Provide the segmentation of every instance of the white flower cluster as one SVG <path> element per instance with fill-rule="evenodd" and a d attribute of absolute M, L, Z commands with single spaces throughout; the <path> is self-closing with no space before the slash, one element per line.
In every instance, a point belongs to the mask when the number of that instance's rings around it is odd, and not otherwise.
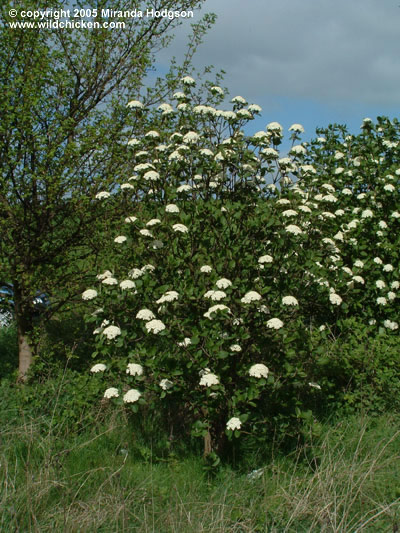
<path fill-rule="evenodd" d="M 88 301 L 86 300 L 91 300 L 97 297 L 97 291 L 93 289 L 88 289 L 82 293 L 82 299 Z"/>
<path fill-rule="evenodd" d="M 143 375 L 143 368 L 140 364 L 134 363 L 129 363 L 127 366 L 126 373 L 132 376 L 139 376 Z"/>
<path fill-rule="evenodd" d="M 241 298 L 241 302 L 246 304 L 250 303 L 254 301 L 258 301 L 262 299 L 262 297 L 258 292 L 254 291 L 250 291 L 246 293 L 244 297 Z"/>
<path fill-rule="evenodd" d="M 242 423 L 238 417 L 231 417 L 226 424 L 226 425 L 227 430 L 236 431 L 234 430 L 239 430 L 241 427 Z"/>
<path fill-rule="evenodd" d="M 214 385 L 218 385 L 220 383 L 219 380 L 218 376 L 206 369 L 206 370 L 201 377 L 199 384 L 206 387 L 210 387 Z"/>
<path fill-rule="evenodd" d="M 259 363 L 258 364 L 254 364 L 249 370 L 249 374 L 251 377 L 260 378 L 268 378 L 269 371 L 268 367 L 263 364 Z"/>

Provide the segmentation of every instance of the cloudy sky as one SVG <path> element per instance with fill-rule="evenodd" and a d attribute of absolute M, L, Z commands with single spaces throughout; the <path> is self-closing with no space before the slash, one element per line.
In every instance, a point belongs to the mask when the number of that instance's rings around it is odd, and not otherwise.
<path fill-rule="evenodd" d="M 315 127 L 324 127 L 333 122 L 347 125 L 351 133 L 358 133 L 363 118 L 385 115 L 391 118 L 400 116 L 400 0 L 296 0 L 206 0 L 202 12 L 215 12 L 218 17 L 216 24 L 208 33 L 195 58 L 195 65 L 198 69 L 211 64 L 218 70 L 226 70 L 225 83 L 232 96 L 241 95 L 251 103 L 256 103 L 263 107 L 262 117 L 253 122 L 254 131 L 265 128 L 267 122 L 278 121 L 287 129 L 294 122 L 304 124 L 307 139 L 315 135 Z M 171 55 L 181 58 L 188 27 L 187 23 L 179 30 L 172 46 L 157 59 L 166 65 Z M 201 13 L 197 12 L 194 21 L 199 19 Z"/>

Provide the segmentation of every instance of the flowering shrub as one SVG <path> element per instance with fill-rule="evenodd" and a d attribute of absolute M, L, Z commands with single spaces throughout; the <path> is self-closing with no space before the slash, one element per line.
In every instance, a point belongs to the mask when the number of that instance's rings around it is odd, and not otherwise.
<path fill-rule="evenodd" d="M 135 412 L 143 406 L 168 413 L 172 430 L 176 417 L 186 421 L 194 435 L 205 437 L 205 453 L 222 450 L 227 438 L 274 424 L 280 420 L 298 421 L 322 393 L 315 353 L 315 334 L 339 336 L 344 320 L 355 316 L 389 333 L 398 329 L 397 290 L 399 286 L 399 126 L 381 118 L 376 125 L 365 121 L 360 137 L 348 136 L 344 128 L 331 127 L 309 145 L 297 143 L 304 128 L 296 123 L 290 128 L 293 145 L 287 157 L 278 157 L 284 128 L 272 121 L 265 130 L 246 137 L 242 128 L 261 109 L 238 96 L 232 100 L 233 110 L 217 109 L 223 98 L 222 88 L 210 87 L 208 100 L 201 102 L 194 89 L 195 81 L 188 77 L 182 79 L 182 92 L 174 94 L 175 101 L 148 112 L 147 131 L 127 147 L 134 172 L 120 188 L 128 210 L 105 271 L 97 276 L 96 288 L 88 288 L 81 297 L 99 308 L 88 319 L 95 324 L 96 356 L 108 363 L 103 375 L 109 386 L 103 396 L 128 405 Z"/>

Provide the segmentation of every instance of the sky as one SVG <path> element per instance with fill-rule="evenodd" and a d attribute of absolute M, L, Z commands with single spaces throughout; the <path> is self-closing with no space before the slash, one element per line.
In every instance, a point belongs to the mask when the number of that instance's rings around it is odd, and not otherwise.
<path fill-rule="evenodd" d="M 202 11 L 197 11 L 192 22 L 199 20 L 202 12 L 215 12 L 218 18 L 215 25 L 207 34 L 194 59 L 194 66 L 200 70 L 211 63 L 217 71 L 223 69 L 226 73 L 223 85 L 229 88 L 231 97 L 241 95 L 250 103 L 256 103 L 263 108 L 262 115 L 250 124 L 251 131 L 265 129 L 266 124 L 273 121 L 281 123 L 286 130 L 294 123 L 301 123 L 306 130 L 303 141 L 315 137 L 315 129 L 334 123 L 346 124 L 350 132 L 358 135 L 363 118 L 369 117 L 375 120 L 377 116 L 400 117 L 400 0 L 246 0 L 206 0 Z M 189 26 L 186 22 L 177 30 L 172 46 L 157 55 L 158 66 L 167 66 L 171 57 L 182 58 Z"/>

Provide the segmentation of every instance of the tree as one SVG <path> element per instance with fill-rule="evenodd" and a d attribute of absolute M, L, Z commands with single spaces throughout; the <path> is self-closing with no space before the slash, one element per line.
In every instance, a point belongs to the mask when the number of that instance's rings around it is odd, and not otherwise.
<path fill-rule="evenodd" d="M 99 252 L 97 232 L 101 223 L 95 197 L 100 191 L 112 191 L 116 181 L 127 169 L 124 145 L 131 134 L 139 127 L 141 110 L 129 114 L 126 105 L 129 99 L 138 96 L 144 85 L 145 76 L 154 63 L 156 52 L 168 44 L 171 32 L 180 20 L 164 17 L 123 19 L 125 28 L 71 29 L 30 29 L 9 27 L 9 9 L 15 7 L 13 0 L 8 0 L 1 6 L 0 39 L 0 167 L 1 171 L 0 188 L 1 213 L 0 218 L 0 258 L 3 277 L 14 284 L 15 315 L 18 329 L 20 377 L 24 379 L 33 359 L 35 349 L 33 300 L 37 289 L 57 296 L 43 318 L 47 318 L 67 302 L 77 290 L 77 261 Z M 206 16 L 197 24 L 193 25 L 193 33 L 184 62 L 179 68 L 173 63 L 173 72 L 179 74 L 187 70 L 199 40 L 213 21 L 213 16 Z M 166 10 L 183 11 L 200 7 L 204 0 L 154 0 L 151 7 L 158 11 Z M 152 93 L 152 103 L 173 85 L 171 76 Z M 115 8 L 107 1 L 88 0 L 85 9 Z M 17 9 L 46 9 L 46 1 L 33 2 L 26 0 Z M 56 1 L 52 10 L 65 8 L 64 2 Z M 69 9 L 82 8 L 81 2 L 75 1 Z M 125 2 L 119 9 L 132 9 L 131 2 Z"/>

